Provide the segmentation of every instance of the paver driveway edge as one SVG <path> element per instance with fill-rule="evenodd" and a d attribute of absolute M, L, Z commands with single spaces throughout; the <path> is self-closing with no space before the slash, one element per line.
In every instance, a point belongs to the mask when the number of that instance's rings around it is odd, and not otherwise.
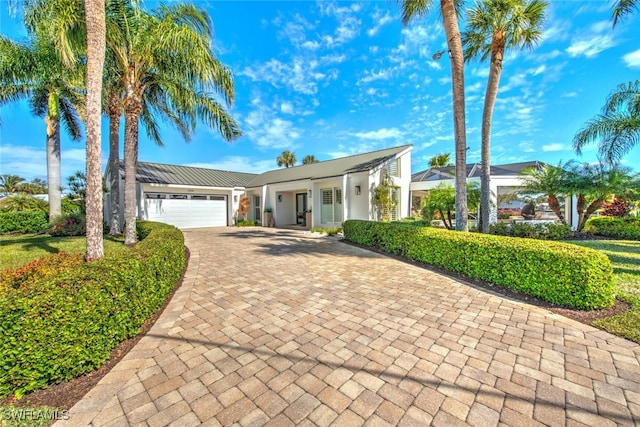
<path fill-rule="evenodd" d="M 509 300 L 412 265 L 330 239 L 312 239 L 297 231 L 253 228 L 243 229 L 224 228 L 185 231 L 185 242 L 191 254 L 183 282 L 152 329 L 70 412 L 71 418 L 55 425 L 313 425 L 512 425 L 637 425 L 640 421 L 640 346 L 634 343 L 533 306 Z"/>

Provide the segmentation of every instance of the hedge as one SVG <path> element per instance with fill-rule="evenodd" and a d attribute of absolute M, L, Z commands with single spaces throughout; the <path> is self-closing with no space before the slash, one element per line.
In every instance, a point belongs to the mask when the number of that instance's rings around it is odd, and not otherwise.
<path fill-rule="evenodd" d="M 588 310 L 613 306 L 614 298 L 613 271 L 611 261 L 603 254 L 594 250 L 564 243 L 473 233 L 464 233 L 427 227 L 418 227 L 397 223 L 386 223 L 355 220 L 348 220 L 343 226 L 345 238 L 355 243 L 378 248 L 384 251 L 435 266 L 540 298 L 558 305 Z"/>
<path fill-rule="evenodd" d="M 37 233 L 46 230 L 49 225 L 48 222 L 46 213 L 42 211 L 12 211 L 8 212 L 0 212 L 0 234 L 21 233 Z"/>
<path fill-rule="evenodd" d="M 629 217 L 625 218 L 620 218 L 603 216 L 601 217 L 594 217 L 588 220 L 583 230 L 584 232 L 608 237 L 631 240 L 640 240 L 640 218 Z"/>
<path fill-rule="evenodd" d="M 0 398 L 13 394 L 18 398 L 26 393 L 85 374 L 94 370 L 109 358 L 110 353 L 120 342 L 137 334 L 145 321 L 160 308 L 177 283 L 185 267 L 186 257 L 183 234 L 177 229 L 166 224 L 139 222 L 140 235 L 148 236 L 132 248 L 123 246 L 106 254 L 105 258 L 68 269 L 52 277 L 45 275 L 44 279 L 25 282 L 18 288 L 0 297 Z"/>

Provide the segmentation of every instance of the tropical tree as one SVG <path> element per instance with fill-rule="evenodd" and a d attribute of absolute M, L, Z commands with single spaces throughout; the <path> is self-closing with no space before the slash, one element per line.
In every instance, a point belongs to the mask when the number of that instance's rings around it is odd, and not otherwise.
<path fill-rule="evenodd" d="M 587 221 L 591 215 L 604 206 L 607 201 L 612 199 L 617 194 L 624 194 L 640 187 L 637 176 L 632 174 L 629 168 L 603 163 L 596 164 L 568 162 L 565 166 L 566 172 L 564 185 L 567 191 L 576 197 L 576 210 L 578 218 L 576 231 L 582 231 Z"/>
<path fill-rule="evenodd" d="M 139 121 L 145 123 L 148 136 L 159 142 L 158 124 L 154 121 L 154 112 L 163 115 L 188 139 L 198 119 L 219 131 L 226 140 L 232 140 L 242 135 L 237 124 L 217 99 L 221 95 L 226 105 L 231 105 L 234 96 L 233 79 L 230 70 L 220 63 L 211 50 L 211 20 L 205 11 L 188 4 L 162 5 L 151 13 L 140 10 L 138 3 L 131 4 L 123 0 L 113 0 L 108 4 L 115 9 L 109 11 L 107 44 L 120 75 L 123 94 L 122 102 L 125 119 L 125 244 L 133 244 L 136 240 L 136 210 L 135 177 L 137 165 Z"/>
<path fill-rule="evenodd" d="M 304 165 L 316 163 L 320 162 L 315 158 L 315 156 L 314 155 L 308 155 L 303 158 L 302 163 Z"/>
<path fill-rule="evenodd" d="M 468 12 L 467 30 L 463 33 L 462 40 L 466 60 L 479 59 L 483 61 L 490 57 L 490 67 L 484 102 L 481 136 L 481 184 L 480 223 L 479 230 L 483 233 L 489 233 L 489 224 L 491 192 L 490 187 L 490 147 L 492 118 L 502 70 L 505 50 L 514 49 L 532 48 L 539 40 L 542 34 L 542 29 L 547 2 L 543 0 L 485 0 L 476 2 L 475 6 Z"/>
<path fill-rule="evenodd" d="M 615 27 L 620 19 L 632 13 L 633 11 L 638 9 L 638 4 L 636 0 L 619 0 L 614 4 L 613 13 L 612 11 L 613 26 Z"/>
<path fill-rule="evenodd" d="M 559 200 L 571 194 L 566 186 L 566 172 L 563 165 L 554 166 L 546 164 L 540 165 L 528 168 L 522 171 L 524 185 L 521 194 L 544 194 L 547 198 L 547 202 L 549 207 L 563 224 L 567 223 Z"/>
<path fill-rule="evenodd" d="M 8 174 L 0 175 L 0 193 L 6 195 L 12 194 L 20 192 L 20 186 L 24 183 L 25 179 L 19 176 L 15 175 Z"/>
<path fill-rule="evenodd" d="M 104 257 L 103 234 L 103 193 L 101 171 L 101 117 L 102 75 L 105 57 L 106 41 L 105 0 L 84 0 L 85 6 L 86 48 L 87 63 L 86 72 L 86 127 L 87 131 L 86 148 L 86 192 L 85 196 L 86 222 L 86 259 L 90 261 Z"/>
<path fill-rule="evenodd" d="M 294 166 L 297 160 L 295 154 L 288 150 L 284 150 L 281 155 L 277 157 L 277 165 L 280 167 L 285 166 L 283 167 L 288 168 Z"/>
<path fill-rule="evenodd" d="M 393 184 L 391 178 L 387 175 L 385 175 L 380 184 L 374 189 L 373 196 L 373 203 L 377 211 L 377 216 L 380 221 L 390 221 L 393 217 L 393 212 L 395 212 L 398 204 L 396 193 L 399 187 Z"/>
<path fill-rule="evenodd" d="M 46 212 L 48 211 L 49 207 L 45 201 L 28 194 L 14 194 L 0 200 L 0 211 L 4 212 L 15 211 L 21 211 L 34 210 Z"/>
<path fill-rule="evenodd" d="M 447 229 L 454 229 L 453 218 L 452 212 L 455 208 L 455 190 L 452 186 L 442 183 L 427 192 L 427 196 L 423 198 L 421 208 L 421 214 L 425 219 L 430 221 L 436 217 L 440 218 Z M 478 184 L 474 183 L 467 183 L 468 207 L 472 210 L 476 210 L 480 199 L 480 192 Z"/>
<path fill-rule="evenodd" d="M 36 35 L 27 43 L 18 43 L 0 35 L 0 105 L 25 99 L 29 101 L 34 114 L 44 118 L 46 126 L 46 145 L 47 175 L 49 199 L 49 213 L 50 221 L 61 214 L 61 124 L 75 141 L 81 137 L 80 122 L 77 111 L 83 102 L 81 91 L 82 85 L 82 69 L 78 66 L 65 65 L 53 44 L 43 35 Z"/>
<path fill-rule="evenodd" d="M 619 85 L 608 97 L 599 115 L 588 121 L 585 125 L 574 137 L 573 146 L 577 153 L 580 154 L 585 145 L 598 141 L 599 156 L 609 162 L 615 162 L 619 160 L 640 142 L 640 79 L 629 83 Z"/>
<path fill-rule="evenodd" d="M 456 6 L 463 4 L 456 0 L 440 0 L 440 7 L 450 60 L 451 66 L 453 101 L 454 134 L 455 138 L 455 164 L 456 168 L 455 179 L 456 203 L 456 230 L 463 231 L 468 231 L 468 211 L 466 189 L 466 152 L 467 148 L 466 139 L 465 115 L 464 80 L 464 59 L 461 39 L 458 24 Z M 405 26 L 415 17 L 422 17 L 430 11 L 433 4 L 432 0 L 401 0 L 402 21 Z"/>
<path fill-rule="evenodd" d="M 427 162 L 430 168 L 438 168 L 443 167 L 454 166 L 454 165 L 450 160 L 450 154 L 448 153 L 441 153 L 429 158 L 431 159 Z"/>
<path fill-rule="evenodd" d="M 86 186 L 87 188 L 86 179 L 86 174 L 80 171 L 76 171 L 73 175 L 67 177 L 67 187 L 69 192 L 68 196 L 69 200 L 78 206 L 81 213 L 85 214 L 86 210 Z"/>
<path fill-rule="evenodd" d="M 43 194 L 47 192 L 47 187 L 33 182 L 23 182 L 25 183 L 21 183 L 18 187 L 18 191 L 21 193 L 28 194 Z"/>

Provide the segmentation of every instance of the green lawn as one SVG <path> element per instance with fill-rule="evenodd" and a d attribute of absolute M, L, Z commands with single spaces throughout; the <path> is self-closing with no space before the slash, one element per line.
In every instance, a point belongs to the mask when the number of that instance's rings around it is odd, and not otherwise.
<path fill-rule="evenodd" d="M 48 254 L 52 253 L 56 253 L 62 250 L 71 253 L 83 253 L 86 249 L 86 240 L 84 236 L 72 237 L 52 237 L 48 235 L 8 235 L 0 236 L 0 270 L 15 268 Z M 117 239 L 105 236 L 104 242 L 105 248 L 114 249 L 118 246 L 122 246 L 122 239 Z"/>
<path fill-rule="evenodd" d="M 614 280 L 616 288 L 617 298 L 630 304 L 632 308 L 624 314 L 596 321 L 593 325 L 615 334 L 640 343 L 640 242 L 636 241 L 614 240 L 598 240 L 594 241 L 572 241 L 572 243 L 598 250 L 607 255 L 613 264 L 614 270 Z"/>

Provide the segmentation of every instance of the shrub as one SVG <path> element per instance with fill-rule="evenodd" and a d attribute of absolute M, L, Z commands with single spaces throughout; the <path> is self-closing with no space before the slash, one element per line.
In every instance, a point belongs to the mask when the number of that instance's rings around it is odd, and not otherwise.
<path fill-rule="evenodd" d="M 511 224 L 501 223 L 491 224 L 489 233 L 495 235 L 539 239 L 560 240 L 565 239 L 573 235 L 573 232 L 568 224 L 542 223 L 531 224 L 525 223 L 515 223 Z"/>
<path fill-rule="evenodd" d="M 5 270 L 0 273 L 0 296 L 8 291 L 35 283 L 39 280 L 47 279 L 63 272 L 68 269 L 77 267 L 83 263 L 83 258 L 82 254 L 71 254 L 61 251 L 57 253 L 46 255 L 40 258 L 18 268 Z"/>
<path fill-rule="evenodd" d="M 122 341 L 136 334 L 145 321 L 161 306 L 175 286 L 185 266 L 186 261 L 183 235 L 177 228 L 165 224 L 140 222 L 138 228 L 147 237 L 132 247 L 124 247 L 108 252 L 104 258 L 58 272 L 54 275 L 34 281 L 0 297 L 0 398 L 13 393 L 17 397 L 48 385 L 68 380 L 94 370 L 109 358 L 110 352 Z"/>
<path fill-rule="evenodd" d="M 640 218 L 629 217 L 625 218 L 607 217 L 595 217 L 590 219 L 589 219 L 584 228 L 584 232 L 608 237 L 632 240 L 640 240 Z"/>
<path fill-rule="evenodd" d="M 51 236 L 56 237 L 77 236 L 81 236 L 85 235 L 86 221 L 84 214 L 79 212 L 75 212 L 55 218 L 53 222 L 47 231 Z"/>
<path fill-rule="evenodd" d="M 555 304 L 583 309 L 597 309 L 611 306 L 614 300 L 613 291 L 612 264 L 605 255 L 595 250 L 558 242 L 548 242 L 472 233 L 463 233 L 433 228 L 419 228 L 396 223 L 389 224 L 356 220 L 348 220 L 343 225 L 346 238 L 355 243 L 376 247 L 382 250 L 501 286 L 546 300 Z"/>
<path fill-rule="evenodd" d="M 316 233 L 325 234 L 329 236 L 333 236 L 338 234 L 342 232 L 342 228 L 338 227 L 330 227 L 326 228 L 314 228 L 309 231 Z"/>
<path fill-rule="evenodd" d="M 618 196 L 615 196 L 613 201 L 604 205 L 602 215 L 607 216 L 622 218 L 628 216 L 633 206 L 630 202 Z"/>
<path fill-rule="evenodd" d="M 242 219 L 244 220 L 237 221 L 235 224 L 236 227 L 243 227 L 256 226 L 257 224 L 257 222 L 252 220 Z"/>
<path fill-rule="evenodd" d="M 0 234 L 19 233 L 36 233 L 44 231 L 48 226 L 47 214 L 42 211 L 37 211 L 22 211 L 0 212 Z"/>

